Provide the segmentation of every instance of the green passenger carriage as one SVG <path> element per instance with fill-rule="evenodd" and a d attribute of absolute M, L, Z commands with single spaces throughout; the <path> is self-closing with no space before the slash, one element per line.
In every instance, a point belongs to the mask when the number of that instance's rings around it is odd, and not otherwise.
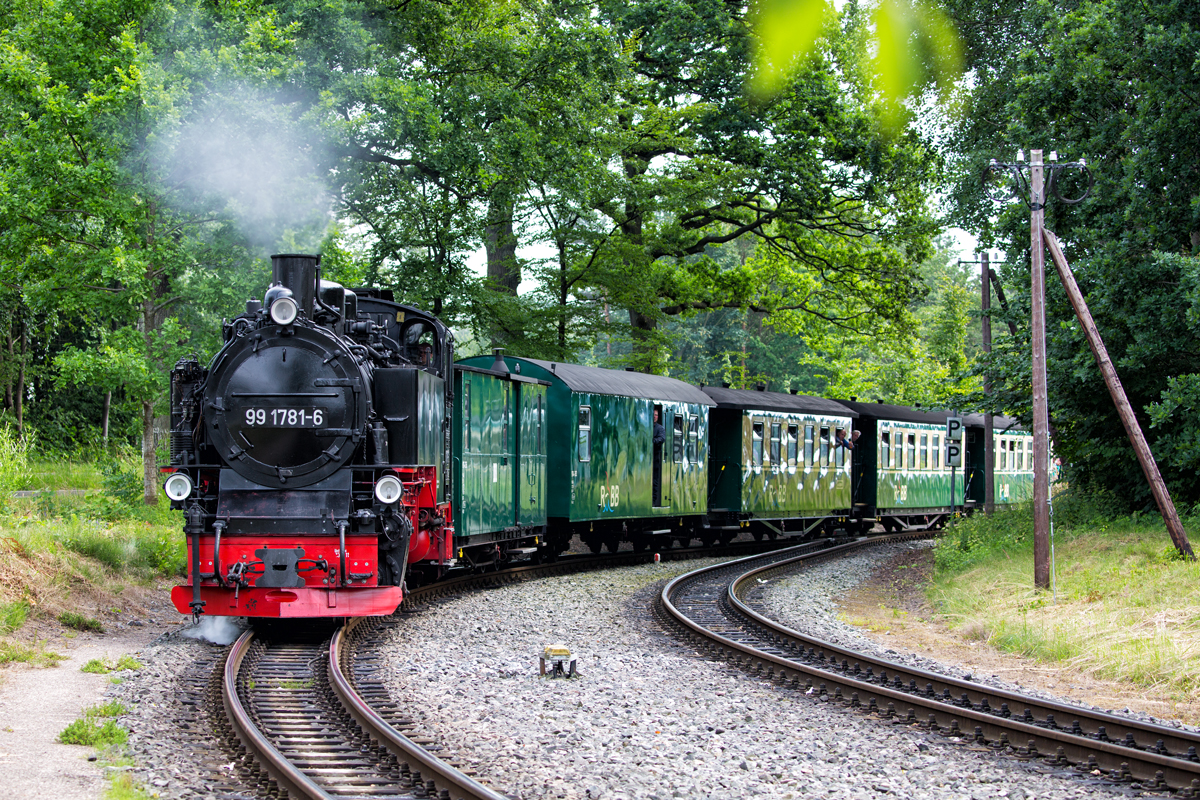
<path fill-rule="evenodd" d="M 962 466 L 952 467 L 946 463 L 946 425 L 949 413 L 878 403 L 862 403 L 851 400 L 838 402 L 859 413 L 859 425 L 862 432 L 854 459 L 854 489 L 855 517 L 868 527 L 877 520 L 888 531 L 943 526 L 953 511 L 964 506 L 966 475 L 970 460 L 964 457 Z"/>
<path fill-rule="evenodd" d="M 838 443 L 836 433 L 841 429 L 849 442 L 858 413 L 832 400 L 795 394 L 714 387 L 702 387 L 716 405 L 710 412 L 709 520 L 724 542 L 732 538 L 742 526 L 758 538 L 793 533 L 829 532 L 846 522 L 852 507 L 851 449 Z"/>
<path fill-rule="evenodd" d="M 466 567 L 482 567 L 534 556 L 545 539 L 547 503 L 547 382 L 508 372 L 502 361 L 499 369 L 461 363 L 455 367 L 455 403 L 452 426 L 453 447 L 452 492 L 455 527 L 455 557 Z"/>
<path fill-rule="evenodd" d="M 996 505 L 1017 504 L 1033 498 L 1033 435 L 1023 428 L 1018 420 L 1009 416 L 993 415 L 993 498 Z M 969 442 L 968 446 L 971 460 L 967 491 L 968 502 L 982 508 L 985 502 L 984 423 L 982 414 L 969 414 L 965 420 Z"/>
<path fill-rule="evenodd" d="M 506 356 L 502 360 L 512 374 L 547 382 L 547 516 L 552 538 L 548 547 L 555 552 L 565 552 L 575 534 L 596 553 L 604 546 L 614 552 L 627 539 L 637 551 L 652 546 L 660 548 L 698 536 L 707 512 L 708 470 L 708 410 L 713 401 L 695 386 L 662 376 Z M 655 446 L 653 416 L 658 411 L 666 440 Z M 480 367 L 491 359 L 480 356 L 461 362 Z"/>

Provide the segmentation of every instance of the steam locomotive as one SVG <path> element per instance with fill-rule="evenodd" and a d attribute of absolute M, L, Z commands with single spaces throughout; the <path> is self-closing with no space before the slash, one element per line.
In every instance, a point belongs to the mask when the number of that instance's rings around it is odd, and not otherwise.
<path fill-rule="evenodd" d="M 184 510 L 190 585 L 174 587 L 171 599 L 181 612 L 250 616 L 346 616 L 390 613 L 399 604 L 409 564 L 449 560 L 453 521 L 443 466 L 449 462 L 453 336 L 436 317 L 393 301 L 389 291 L 352 291 L 320 277 L 318 256 L 280 255 L 272 257 L 273 280 L 262 301 L 248 300 L 245 312 L 223 325 L 224 345 L 206 369 L 195 359 L 180 360 L 171 374 L 171 460 L 164 488 L 174 507 Z"/>
<path fill-rule="evenodd" d="M 224 345 L 206 368 L 193 358 L 179 361 L 171 375 L 171 461 L 163 487 L 174 508 L 184 511 L 189 583 L 173 588 L 172 601 L 181 613 L 261 617 L 334 617 L 389 614 L 401 603 L 407 586 L 430 582 L 454 571 L 492 569 L 512 562 L 556 558 L 577 538 L 594 552 L 629 544 L 635 550 L 727 542 L 745 531 L 757 538 L 861 533 L 880 523 L 887 529 L 938 528 L 957 510 L 983 502 L 982 420 L 968 418 L 967 457 L 959 471 L 940 458 L 947 413 L 783 393 L 696 386 L 668 377 L 494 354 L 454 362 L 454 336 L 440 321 L 378 289 L 349 289 L 321 278 L 316 255 L 273 255 L 272 285 L 223 328 Z M 1000 420 L 995 488 L 1001 503 L 1027 498 L 1032 482 L 1032 442 L 1013 420 Z M 850 447 L 853 429 L 865 434 Z"/>

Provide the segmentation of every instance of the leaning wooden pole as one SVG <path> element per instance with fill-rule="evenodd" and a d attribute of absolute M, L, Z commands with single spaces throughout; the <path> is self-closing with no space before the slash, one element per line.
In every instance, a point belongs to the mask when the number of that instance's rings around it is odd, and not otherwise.
<path fill-rule="evenodd" d="M 1180 553 L 1193 560 L 1195 556 L 1166 486 L 1109 355 L 1058 241 L 1052 232 L 1044 230 L 1045 242 L 1069 299 L 1086 334 L 1090 346 L 1156 501 L 1172 541 Z"/>

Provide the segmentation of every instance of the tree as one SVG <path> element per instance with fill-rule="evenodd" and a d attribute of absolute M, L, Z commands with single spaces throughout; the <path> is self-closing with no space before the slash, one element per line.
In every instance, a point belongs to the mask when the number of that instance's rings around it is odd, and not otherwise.
<path fill-rule="evenodd" d="M 245 255 L 220 205 L 178 176 L 172 147 L 182 142 L 183 123 L 210 95 L 200 76 L 214 81 L 214 52 L 195 45 L 197 30 L 214 41 L 200 6 L 165 6 L 139 0 L 103 0 L 80 7 L 55 0 L 27 0 L 10 7 L 0 21 L 0 52 L 6 61 L 0 86 L 0 179 L 5 189 L 0 205 L 0 262 L 6 283 L 19 289 L 28 305 L 89 323 L 101 346 L 67 351 L 59 361 L 63 381 L 94 384 L 107 392 L 120 385 L 140 403 L 145 502 L 157 502 L 157 480 L 153 423 L 175 355 L 191 338 L 175 320 L 189 292 L 199 307 L 212 269 L 229 263 L 231 250 Z M 240 29 L 249 40 L 241 56 L 265 56 L 257 45 L 272 32 L 269 14 Z M 219 21 L 238 31 L 237 11 Z"/>
<path fill-rule="evenodd" d="M 1173 495 L 1184 505 L 1200 500 L 1183 442 L 1194 436 L 1195 416 L 1187 387 L 1200 369 L 1200 340 L 1189 318 L 1192 264 L 1200 251 L 1200 145 L 1192 134 L 1200 123 L 1200 105 L 1191 102 L 1200 46 L 1200 7 L 1172 0 L 978 3 L 973 0 L 952 0 L 948 5 L 961 30 L 974 83 L 965 114 L 948 139 L 959 175 L 956 216 L 960 225 L 983 233 L 983 242 L 1003 244 L 1009 255 L 1004 277 L 1009 286 L 1028 287 L 1028 212 L 1016 199 L 998 212 L 978 179 L 989 159 L 1011 160 L 1018 147 L 1054 149 L 1065 159 L 1086 158 L 1096 183 L 1088 200 L 1072 207 L 1051 197 L 1046 210 L 1047 226 L 1059 236 L 1144 431 L 1148 428 L 1147 406 L 1163 401 L 1147 434 Z M 1073 483 L 1105 494 L 1127 508 L 1150 507 L 1151 497 L 1085 341 L 1061 289 L 1052 278 L 1047 282 L 1049 397 L 1057 454 L 1068 460 Z M 1000 397 L 1008 398 L 1009 409 L 1027 415 L 1028 351 L 1001 347 L 989 370 Z M 1080 193 L 1084 187 L 1066 175 L 1058 188 L 1065 198 Z M 1012 299 L 1016 311 L 1028 309 L 1028 289 Z M 1018 349 L 1027 332 L 1010 343 Z"/>

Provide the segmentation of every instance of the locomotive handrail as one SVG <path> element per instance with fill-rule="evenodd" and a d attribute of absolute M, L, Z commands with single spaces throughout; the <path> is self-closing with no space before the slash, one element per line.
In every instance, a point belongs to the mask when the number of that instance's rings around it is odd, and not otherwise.
<path fill-rule="evenodd" d="M 330 684 L 345 708 L 361 727 L 402 761 L 410 764 L 428 780 L 432 779 L 439 790 L 447 790 L 453 800 L 508 800 L 505 796 L 483 785 L 431 754 L 398 731 L 386 721 L 361 697 L 341 669 L 342 646 L 346 635 L 359 624 L 362 618 L 355 618 L 335 632 L 331 640 L 328 655 L 328 673 Z"/>

